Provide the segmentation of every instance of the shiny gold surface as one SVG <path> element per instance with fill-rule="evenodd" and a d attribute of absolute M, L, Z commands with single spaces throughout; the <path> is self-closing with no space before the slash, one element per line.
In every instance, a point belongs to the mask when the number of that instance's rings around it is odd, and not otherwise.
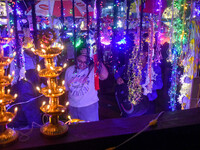
<path fill-rule="evenodd" d="M 7 112 L 6 107 L 6 106 L 14 101 L 14 99 L 16 98 L 9 94 L 9 92 L 5 93 L 5 87 L 9 85 L 12 82 L 13 78 L 11 75 L 6 76 L 4 75 L 5 71 L 4 72 L 4 67 L 10 64 L 14 58 L 8 57 L 4 57 L 4 54 L 3 45 L 9 42 L 11 40 L 8 38 L 2 38 L 1 36 L 0 41 L 0 145 L 2 145 L 7 144 L 16 140 L 18 136 L 18 134 L 13 130 L 9 128 L 7 128 L 7 124 L 11 122 L 14 118 L 16 114 L 15 113 Z"/>
<path fill-rule="evenodd" d="M 62 51 L 62 49 L 58 48 L 52 48 L 48 47 L 50 48 L 38 49 L 34 52 L 41 57 L 46 58 L 53 58 L 60 54 Z"/>
<path fill-rule="evenodd" d="M 60 75 L 63 69 L 62 67 L 55 67 L 53 68 L 47 69 L 47 68 L 40 71 L 39 72 L 39 76 L 42 77 L 48 78 L 52 77 L 56 77 Z"/>
<path fill-rule="evenodd" d="M 4 144 L 2 145 L 7 144 L 13 142 L 17 139 L 18 135 L 17 132 L 9 128 L 5 128 L 7 129 L 5 131 L 0 133 L 0 144 Z"/>
<path fill-rule="evenodd" d="M 59 122 L 55 124 L 49 123 L 47 123 L 41 127 L 40 131 L 45 135 L 48 136 L 59 136 L 65 134 L 68 130 L 68 126 L 62 122 L 61 121 L 57 121 Z"/>
<path fill-rule="evenodd" d="M 49 122 L 42 126 L 40 130 L 42 134 L 46 135 L 47 136 L 57 136 L 62 135 L 66 133 L 68 129 L 68 126 L 64 123 L 60 121 L 59 120 L 59 115 L 63 114 L 65 112 L 66 108 L 65 106 L 59 105 L 59 96 L 60 96 L 65 93 L 65 86 L 63 85 L 58 85 L 57 79 L 57 75 L 58 77 L 64 69 L 61 67 L 55 66 L 54 59 L 54 58 L 62 52 L 62 46 L 60 45 L 59 44 L 57 48 L 55 43 L 54 45 L 56 46 L 52 47 L 51 46 L 47 47 L 43 47 L 41 43 L 41 49 L 33 50 L 34 53 L 45 59 L 45 69 L 40 70 L 39 68 L 38 72 L 40 77 L 44 77 L 47 78 L 47 86 L 41 89 L 38 91 L 47 97 L 49 97 L 49 104 L 45 104 L 40 107 L 40 108 L 43 112 L 49 116 Z"/>

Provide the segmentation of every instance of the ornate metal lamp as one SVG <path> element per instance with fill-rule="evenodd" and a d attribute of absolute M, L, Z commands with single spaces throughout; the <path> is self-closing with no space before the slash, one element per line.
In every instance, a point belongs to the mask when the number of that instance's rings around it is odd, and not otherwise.
<path fill-rule="evenodd" d="M 40 66 L 38 69 L 39 75 L 40 77 L 44 77 L 48 79 L 47 82 L 48 86 L 41 89 L 38 88 L 39 92 L 49 98 L 49 104 L 43 104 L 40 108 L 43 112 L 49 116 L 49 122 L 42 126 L 40 130 L 42 134 L 46 135 L 47 136 L 57 136 L 62 135 L 66 133 L 68 129 L 68 126 L 64 123 L 60 121 L 59 120 L 59 115 L 60 115 L 65 112 L 66 107 L 61 105 L 59 105 L 59 96 L 60 96 L 65 93 L 65 88 L 64 84 L 62 85 L 58 85 L 57 78 L 57 76 L 59 76 L 63 69 L 63 67 L 57 66 L 56 67 L 54 61 L 54 57 L 55 57 L 61 53 L 64 47 L 57 43 L 57 44 L 53 43 L 56 41 L 55 33 L 53 30 L 49 29 L 45 31 L 42 31 L 39 35 L 40 44 L 41 48 L 39 49 L 32 49 L 33 52 L 41 57 L 45 59 L 45 69 L 40 70 Z"/>
<path fill-rule="evenodd" d="M 4 67 L 10 64 L 14 58 L 8 57 L 4 57 L 3 45 L 9 43 L 10 39 L 11 38 L 2 38 L 1 36 L 0 41 L 0 145 L 5 144 L 7 144 L 16 140 L 18 136 L 17 132 L 9 128 L 7 128 L 7 124 L 11 122 L 14 118 L 16 114 L 17 110 L 17 108 L 16 108 L 14 113 L 8 112 L 7 113 L 6 106 L 7 105 L 13 102 L 17 95 L 13 96 L 9 94 L 9 89 L 6 94 L 5 91 L 5 87 L 11 84 L 13 77 L 10 76 L 12 75 L 4 76 L 5 70 L 4 72 Z"/>

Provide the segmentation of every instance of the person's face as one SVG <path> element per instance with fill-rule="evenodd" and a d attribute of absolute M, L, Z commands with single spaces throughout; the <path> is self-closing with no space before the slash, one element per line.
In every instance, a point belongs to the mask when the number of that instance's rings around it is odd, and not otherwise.
<path fill-rule="evenodd" d="M 77 57 L 77 65 L 78 69 L 85 70 L 83 69 L 87 68 L 87 57 L 83 55 L 81 55 Z"/>

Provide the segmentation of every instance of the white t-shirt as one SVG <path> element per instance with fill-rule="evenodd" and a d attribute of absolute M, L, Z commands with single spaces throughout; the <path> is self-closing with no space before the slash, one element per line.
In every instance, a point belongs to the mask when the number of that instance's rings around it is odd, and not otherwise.
<path fill-rule="evenodd" d="M 88 106 L 95 103 L 99 100 L 97 95 L 97 91 L 95 90 L 94 79 L 94 66 L 91 70 L 89 75 L 88 76 L 89 68 L 87 68 L 83 70 L 77 69 L 77 74 L 75 71 L 75 66 L 73 65 L 66 70 L 65 77 L 65 83 L 66 91 L 68 91 L 68 95 L 69 105 L 75 107 L 83 107 Z"/>

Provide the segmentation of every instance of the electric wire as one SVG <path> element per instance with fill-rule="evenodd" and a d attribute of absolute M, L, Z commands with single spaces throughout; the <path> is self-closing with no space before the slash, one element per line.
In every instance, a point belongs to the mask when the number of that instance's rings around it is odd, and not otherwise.
<path fill-rule="evenodd" d="M 29 99 L 28 101 L 16 103 L 7 107 L 7 111 L 8 110 L 14 106 L 19 105 L 25 104 L 30 102 L 43 96 L 44 95 L 39 95 L 39 96 Z"/>
<path fill-rule="evenodd" d="M 106 150 L 114 150 L 120 147 L 128 142 L 139 135 L 151 126 L 155 126 L 157 124 L 158 120 L 158 118 L 165 112 L 163 111 L 159 113 L 157 117 L 149 122 L 148 125 L 147 124 L 144 128 L 134 135 L 120 144 L 114 147 L 107 148 Z"/>

